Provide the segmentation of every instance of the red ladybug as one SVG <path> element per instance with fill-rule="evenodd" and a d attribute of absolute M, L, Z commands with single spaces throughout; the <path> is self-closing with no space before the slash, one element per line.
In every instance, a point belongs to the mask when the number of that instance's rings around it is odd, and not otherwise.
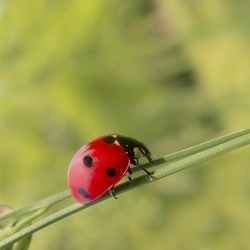
<path fill-rule="evenodd" d="M 129 166 L 130 163 L 142 169 L 152 181 L 153 178 L 149 172 L 139 165 L 138 159 L 142 156 L 146 157 L 148 161 L 152 163 L 151 154 L 147 147 L 142 143 L 135 139 L 115 134 L 109 134 L 104 136 L 97 138 L 81 148 L 78 151 L 70 162 L 68 173 L 68 184 L 73 197 L 79 202 L 84 204 L 95 200 L 104 194 L 108 190 L 113 197 L 116 198 L 114 190 L 114 185 L 122 179 L 126 174 L 130 182 L 132 172 Z"/>

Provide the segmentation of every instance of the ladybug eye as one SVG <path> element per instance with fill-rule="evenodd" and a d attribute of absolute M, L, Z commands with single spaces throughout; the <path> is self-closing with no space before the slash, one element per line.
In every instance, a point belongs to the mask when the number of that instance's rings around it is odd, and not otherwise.
<path fill-rule="evenodd" d="M 84 166 L 91 167 L 92 167 L 93 163 L 93 158 L 90 156 L 88 155 L 83 157 L 83 163 L 86 165 Z"/>
<path fill-rule="evenodd" d="M 110 168 L 106 169 L 106 172 L 108 176 L 112 177 L 116 176 L 116 170 L 113 168 Z"/>

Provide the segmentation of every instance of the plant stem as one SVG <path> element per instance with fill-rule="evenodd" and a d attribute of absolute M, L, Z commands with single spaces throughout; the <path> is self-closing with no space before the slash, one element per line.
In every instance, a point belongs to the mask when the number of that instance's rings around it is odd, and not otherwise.
<path fill-rule="evenodd" d="M 154 161 L 154 165 L 157 169 L 153 173 L 154 181 L 190 167 L 194 165 L 211 159 L 236 149 L 250 144 L 250 129 L 247 129 L 219 138 L 210 141 L 164 157 Z M 87 208 L 107 199 L 111 196 L 107 193 L 99 199 L 87 205 L 76 203 L 42 219 L 12 235 L 0 242 L 0 249 L 16 242 L 55 222 L 71 215 L 83 209 Z M 134 179 L 132 183 L 125 182 L 115 187 L 116 194 L 119 194 L 152 182 L 144 175 Z M 57 200 L 55 195 L 42 200 L 42 202 L 52 204 Z M 68 198 L 68 192 L 66 191 L 61 193 L 61 200 Z M 30 213 L 34 207 L 39 206 L 39 202 L 33 204 L 33 206 L 24 207 L 29 210 Z M 169 164 L 169 161 L 174 161 L 176 162 Z M 19 213 L 13 213 L 16 217 Z M 17 210 L 18 211 L 25 212 L 21 209 Z M 149 163 L 144 166 L 149 166 Z"/>
<path fill-rule="evenodd" d="M 43 199 L 28 205 L 23 207 L 11 210 L 10 211 L 0 215 L 0 221 L 8 218 L 17 216 L 19 217 L 25 214 L 38 210 L 42 208 L 48 207 L 60 202 L 70 197 L 70 193 L 69 190 L 67 190 L 62 192 L 61 192 L 47 197 Z"/>

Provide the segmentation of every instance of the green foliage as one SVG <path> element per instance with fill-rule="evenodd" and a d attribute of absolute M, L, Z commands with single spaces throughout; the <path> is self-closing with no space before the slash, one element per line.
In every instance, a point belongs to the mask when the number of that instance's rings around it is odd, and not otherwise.
<path fill-rule="evenodd" d="M 136 138 L 146 143 L 155 156 L 173 152 L 227 132 L 249 127 L 250 94 L 249 25 L 248 1 L 237 2 L 220 0 L 215 3 L 196 1 L 185 3 L 181 1 L 107 1 L 103 2 L 87 1 L 12 1 L 0 1 L 0 94 L 1 172 L 0 176 L 1 204 L 18 207 L 67 188 L 66 177 L 68 164 L 75 151 L 89 140 L 106 133 L 115 132 Z M 127 193 L 118 202 L 108 201 L 70 219 L 59 223 L 52 227 L 42 231 L 32 240 L 31 249 L 77 249 L 81 248 L 94 249 L 104 246 L 108 249 L 161 249 L 166 246 L 170 249 L 184 249 L 205 248 L 230 249 L 249 248 L 248 233 L 250 226 L 247 220 L 249 204 L 248 192 L 249 188 L 248 173 L 249 153 L 244 150 L 212 162 L 211 167 L 187 171 L 142 189 Z"/>

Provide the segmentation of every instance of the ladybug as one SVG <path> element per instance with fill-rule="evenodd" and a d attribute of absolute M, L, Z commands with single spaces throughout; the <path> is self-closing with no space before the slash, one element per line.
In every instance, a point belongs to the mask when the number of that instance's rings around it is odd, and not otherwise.
<path fill-rule="evenodd" d="M 99 198 L 107 191 L 109 191 L 111 196 L 115 197 L 114 185 L 122 179 L 126 175 L 131 183 L 132 180 L 130 176 L 132 172 L 130 167 L 130 163 L 138 167 L 146 173 L 151 181 L 154 177 L 145 169 L 140 165 L 138 159 L 142 156 L 146 157 L 149 162 L 153 163 L 150 152 L 144 144 L 135 139 L 116 134 L 109 134 L 100 137 L 92 141 L 79 149 L 70 162 L 68 173 L 68 185 L 74 199 L 81 203 L 85 204 L 93 201 Z"/>

